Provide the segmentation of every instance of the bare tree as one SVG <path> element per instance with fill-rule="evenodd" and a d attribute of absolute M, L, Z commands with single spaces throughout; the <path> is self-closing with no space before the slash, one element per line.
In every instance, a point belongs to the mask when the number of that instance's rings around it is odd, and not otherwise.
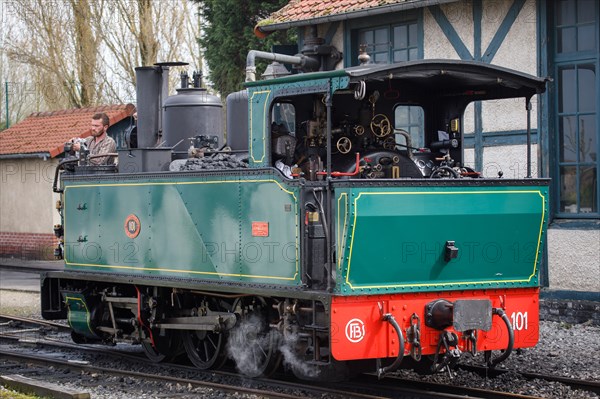
<path fill-rule="evenodd" d="M 5 33 L 3 52 L 11 65 L 30 72 L 27 80 L 35 80 L 42 102 L 42 108 L 49 110 L 74 107 L 81 107 L 104 103 L 116 103 L 134 100 L 135 66 L 152 65 L 158 61 L 188 61 L 196 68 L 201 68 L 200 56 L 197 44 L 199 29 L 197 17 L 197 6 L 187 0 L 167 0 L 163 1 L 141 0 L 21 0 L 11 3 L 12 13 L 9 23 L 3 20 L 3 28 L 9 27 Z"/>
<path fill-rule="evenodd" d="M 201 58 L 198 48 L 197 41 L 199 34 L 199 27 L 197 17 L 197 6 L 186 0 L 157 1 L 141 0 L 112 0 L 105 5 L 112 11 L 106 13 L 106 19 L 96 21 L 106 26 L 110 25 L 112 29 L 101 30 L 103 37 L 103 44 L 110 53 L 116 65 L 111 69 L 110 74 L 116 74 L 122 79 L 134 85 L 135 81 L 134 67 L 139 66 L 147 66 L 152 65 L 158 61 L 187 61 L 195 68 L 201 68 Z"/>
<path fill-rule="evenodd" d="M 53 3 L 45 8 L 41 7 L 42 0 L 29 0 L 12 4 L 13 17 L 14 21 L 5 39 L 5 50 L 8 57 L 17 63 L 28 65 L 37 70 L 43 71 L 47 84 L 53 85 L 61 81 L 64 86 L 64 92 L 68 98 L 74 95 L 69 83 L 71 74 L 64 58 L 57 56 L 67 52 L 67 44 L 58 38 L 64 36 L 64 28 L 70 22 L 66 17 L 65 9 L 61 3 Z M 58 105 L 55 98 L 45 98 L 48 104 Z"/>
<path fill-rule="evenodd" d="M 153 19 L 153 9 L 151 0 L 137 0 L 139 15 L 139 29 L 136 36 L 139 45 L 141 61 L 142 66 L 153 65 L 156 61 L 158 50 L 158 43 L 155 37 Z"/>
<path fill-rule="evenodd" d="M 93 17 L 90 5 L 89 0 L 70 0 L 72 10 L 74 18 L 75 44 L 75 51 L 77 62 L 77 79 L 80 85 L 79 98 L 73 99 L 73 103 L 77 102 L 82 106 L 89 106 L 98 99 L 97 88 L 95 83 L 97 72 L 97 63 L 99 44 L 99 35 L 95 35 L 92 29 L 91 21 Z"/>

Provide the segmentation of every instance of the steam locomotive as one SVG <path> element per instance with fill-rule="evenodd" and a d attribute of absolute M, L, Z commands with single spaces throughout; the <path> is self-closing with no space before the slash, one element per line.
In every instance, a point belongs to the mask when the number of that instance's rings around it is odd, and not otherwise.
<path fill-rule="evenodd" d="M 184 355 L 199 369 L 218 369 L 230 358 L 241 373 L 253 377 L 269 375 L 283 364 L 302 379 L 346 378 L 355 371 L 372 370 L 383 376 L 405 366 L 433 373 L 454 366 L 465 352 L 481 353 L 490 367 L 506 359 L 513 349 L 534 346 L 538 340 L 539 269 L 548 223 L 548 180 L 531 177 L 530 140 L 528 144 L 528 176 L 522 179 L 486 178 L 465 164 L 463 112 L 470 102 L 522 97 L 529 122 L 532 96 L 544 92 L 547 80 L 497 66 L 469 61 L 425 60 L 385 65 L 369 64 L 327 71 L 318 55 L 285 56 L 271 53 L 251 52 L 245 89 L 226 97 L 226 142 L 222 102 L 184 75 L 176 95 L 167 96 L 170 64 L 136 68 L 138 124 L 128 137 L 128 147 L 118 150 L 118 165 L 96 166 L 87 164 L 85 155 L 60 162 L 55 183 L 62 223 L 54 228 L 61 242 L 56 253 L 65 260 L 65 270 L 44 273 L 41 282 L 42 315 L 47 319 L 68 319 L 75 343 L 139 343 L 149 358 L 158 362 Z M 267 79 L 255 81 L 254 58 L 272 59 Z M 294 64 L 299 73 L 289 74 L 279 62 Z"/>

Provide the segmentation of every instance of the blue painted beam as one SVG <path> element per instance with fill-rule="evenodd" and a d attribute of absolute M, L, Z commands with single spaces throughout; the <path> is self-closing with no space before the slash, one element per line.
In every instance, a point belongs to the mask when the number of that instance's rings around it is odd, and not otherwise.
<path fill-rule="evenodd" d="M 493 59 L 507 35 L 519 14 L 524 5 L 527 0 L 514 0 L 514 1 L 487 48 L 480 60 L 487 63 L 491 63 Z M 534 38 L 522 38 L 525 40 L 531 40 Z"/>
<path fill-rule="evenodd" d="M 526 145 L 526 130 L 513 130 L 511 131 L 504 131 L 486 132 L 482 134 L 482 144 L 484 148 L 489 147 L 513 145 Z M 475 134 L 464 134 L 464 148 L 471 149 L 475 148 Z M 538 144 L 538 130 L 532 128 L 532 144 Z"/>
<path fill-rule="evenodd" d="M 483 13 L 482 0 L 473 0 L 472 8 L 474 28 L 474 60 L 481 60 L 481 48 L 482 26 L 482 21 Z"/>
<path fill-rule="evenodd" d="M 456 31 L 444 13 L 438 5 L 435 5 L 427 7 L 444 34 L 459 56 L 461 60 L 472 60 L 475 58 L 473 56 L 465 45 Z"/>
<path fill-rule="evenodd" d="M 331 43 L 336 32 L 340 24 L 340 21 L 336 21 L 332 23 L 331 23 L 327 31 L 324 39 L 326 44 L 331 44 Z"/>

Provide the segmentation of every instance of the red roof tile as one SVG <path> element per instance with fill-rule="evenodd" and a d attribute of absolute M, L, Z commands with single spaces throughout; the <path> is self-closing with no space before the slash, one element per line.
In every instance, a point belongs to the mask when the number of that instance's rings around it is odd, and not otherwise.
<path fill-rule="evenodd" d="M 51 158 L 62 154 L 64 143 L 73 137 L 87 137 L 91 134 L 90 123 L 91 117 L 96 113 L 103 112 L 109 115 L 111 126 L 132 114 L 135 108 L 131 103 L 126 105 L 110 105 L 85 108 L 33 113 L 22 121 L 0 133 L 0 155 L 39 153 L 49 153 Z"/>
<path fill-rule="evenodd" d="M 393 4 L 406 2 L 408 0 L 331 0 L 327 1 L 321 0 L 291 0 L 286 6 L 270 15 L 263 23 L 259 22 L 259 26 L 267 26 L 287 22 L 307 20 L 320 17 L 328 16 L 362 10 Z"/>

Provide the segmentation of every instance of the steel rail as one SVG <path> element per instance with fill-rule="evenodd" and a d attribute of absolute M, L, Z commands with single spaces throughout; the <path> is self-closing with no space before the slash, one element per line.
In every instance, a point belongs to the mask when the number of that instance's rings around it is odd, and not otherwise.
<path fill-rule="evenodd" d="M 468 388 L 458 387 L 451 387 L 411 380 L 404 380 L 399 384 L 398 379 L 393 377 L 378 381 L 370 382 L 351 383 L 347 382 L 341 383 L 342 389 L 337 388 L 336 384 L 326 384 L 320 383 L 283 381 L 280 376 L 278 379 L 255 379 L 256 384 L 264 384 L 270 387 L 291 390 L 299 390 L 313 393 L 317 396 L 325 394 L 361 399 L 381 399 L 393 397 L 418 397 L 424 399 L 433 398 L 463 398 L 465 394 L 469 394 L 471 398 L 504 399 L 508 398 L 531 399 L 534 397 L 491 391 L 480 390 L 476 392 Z M 20 343 L 54 347 L 70 350 L 78 350 L 121 359 L 126 359 L 136 362 L 143 362 L 160 370 L 176 370 L 186 373 L 195 372 L 201 374 L 203 371 L 193 367 L 167 363 L 154 363 L 142 356 L 105 348 L 44 339 L 23 339 L 19 337 L 0 336 L 0 339 L 12 339 Z M 61 360 L 59 365 L 89 370 L 105 371 L 105 369 L 93 365 L 88 362 L 67 361 Z M 124 370 L 109 369 L 121 375 L 165 381 L 161 376 L 144 373 L 134 374 Z M 168 382 L 191 383 L 202 384 L 206 386 L 217 383 L 205 383 L 199 380 L 179 379 L 175 377 L 168 377 L 173 379 Z M 225 371 L 211 370 L 210 373 L 224 377 L 240 377 L 239 374 Z M 37 354 L 35 358 L 45 365 L 46 361 Z M 284 394 L 276 397 L 296 397 Z M 22 355 L 28 360 L 30 355 Z M 229 389 L 240 391 L 236 387 Z M 15 351 L 15 356 L 22 356 Z M 373 376 L 365 375 L 364 377 L 368 378 Z M 5 354 L 1 350 L 0 355 Z M 262 390 L 258 390 L 263 395 Z"/>
<path fill-rule="evenodd" d="M 473 397 L 486 398 L 531 398 L 533 397 L 496 391 L 488 391 L 474 388 L 454 387 L 427 382 L 403 379 L 391 376 L 381 381 L 365 384 L 359 384 L 355 386 L 355 390 L 368 389 L 371 393 L 381 388 L 389 390 L 391 381 L 394 389 L 399 389 L 403 393 L 407 393 L 408 386 L 420 389 L 428 390 L 427 397 L 434 391 L 445 397 L 452 397 L 468 394 Z M 137 362 L 141 361 L 155 367 L 175 369 L 184 372 L 202 372 L 196 368 L 188 366 L 169 363 L 158 364 L 151 361 L 144 356 L 133 354 L 110 347 L 105 348 L 82 344 L 77 344 L 49 338 L 39 339 L 27 338 L 17 335 L 31 330 L 20 331 L 0 332 L 0 339 L 8 339 L 26 344 L 44 345 L 73 350 L 81 350 L 122 359 L 127 359 Z M 556 382 L 567 385 L 572 388 L 596 393 L 600 393 L 600 382 L 523 372 L 513 371 L 527 379 L 537 379 Z M 14 320 L 28 324 L 42 325 L 47 327 L 58 328 L 63 331 L 70 330 L 68 326 L 41 320 L 0 314 L 0 319 Z M 483 377 L 495 377 L 512 371 L 503 369 L 492 369 L 484 367 L 471 365 L 459 365 L 462 370 L 474 372 Z M 279 385 L 288 389 L 299 389 L 311 390 L 309 385 L 270 379 L 256 379 L 258 381 L 273 385 Z M 347 391 L 342 391 L 323 385 L 318 384 L 314 386 L 321 390 L 327 389 L 328 393 L 349 395 Z M 222 371 L 212 370 L 211 373 L 226 376 L 239 376 L 239 374 Z M 382 397 L 369 394 L 358 394 L 354 393 L 355 397 L 366 398 Z M 371 378 L 371 374 L 364 377 Z"/>
<path fill-rule="evenodd" d="M 498 399 L 540 399 L 540 397 L 479 388 L 474 388 L 457 385 L 453 385 L 410 379 L 399 377 L 392 374 L 383 379 L 378 379 L 377 373 L 369 373 L 361 376 L 361 378 L 344 384 L 348 388 L 353 387 L 357 389 L 368 387 L 372 389 L 375 387 L 382 392 L 389 392 L 391 397 L 396 397 L 400 394 L 404 395 L 414 390 L 415 393 L 420 392 L 425 392 L 427 397 L 433 396 L 439 398 L 461 398 Z"/>
<path fill-rule="evenodd" d="M 189 379 L 131 371 L 112 369 L 74 362 L 38 355 L 35 356 L 6 350 L 0 350 L 0 354 L 5 358 L 9 358 L 18 361 L 26 361 L 38 364 L 46 365 L 51 364 L 57 366 L 75 369 L 90 372 L 100 372 L 112 375 L 127 377 L 131 377 L 162 382 L 169 382 L 205 388 L 209 388 L 238 394 L 241 393 L 252 394 L 268 398 L 275 398 L 294 399 L 298 396 L 258 389 L 248 388 L 241 386 L 234 386 L 205 381 Z"/>
<path fill-rule="evenodd" d="M 57 330 L 61 331 L 71 331 L 71 328 L 67 325 L 43 320 L 24 317 L 17 316 L 13 315 L 0 314 L 0 320 L 11 320 L 23 323 L 53 328 L 59 329 Z"/>
<path fill-rule="evenodd" d="M 459 365 L 459 368 L 466 371 L 474 372 L 483 377 L 496 377 L 511 372 L 519 375 L 526 379 L 531 380 L 537 379 L 552 382 L 557 382 L 572 387 L 570 388 L 593 392 L 600 395 L 600 382 L 596 381 L 584 380 L 567 377 L 549 375 L 527 372 L 522 372 L 517 370 L 503 369 L 492 369 L 485 367 L 473 365 Z"/>
<path fill-rule="evenodd" d="M 5 339 L 9 339 L 20 343 L 54 347 L 70 350 L 81 350 L 115 358 L 131 360 L 138 363 L 142 362 L 159 370 L 175 370 L 187 373 L 197 373 L 201 374 L 206 371 L 197 368 L 183 365 L 168 363 L 157 363 L 153 362 L 142 355 L 137 355 L 108 348 L 94 347 L 88 345 L 44 339 L 24 339 L 18 336 L 4 336 L 0 335 L 0 340 Z M 273 379 L 255 379 L 256 384 L 265 384 L 272 387 L 290 390 L 300 390 L 306 392 L 312 392 L 317 396 L 325 394 L 339 395 L 345 398 L 347 397 L 359 399 L 384 399 L 384 397 L 373 395 L 362 394 L 324 387 L 318 386 L 314 386 L 309 383 L 284 381 Z M 223 371 L 224 370 L 208 370 L 210 374 L 225 377 L 244 378 L 239 373 Z M 69 367 L 93 367 L 99 371 L 103 370 L 88 363 L 82 363 L 74 361 L 67 362 Z M 297 395 L 292 395 L 270 396 L 270 391 L 257 390 L 264 397 L 265 393 L 269 394 L 265 397 L 281 397 L 285 398 L 292 397 L 296 399 Z M 192 382 L 204 384 L 204 381 L 183 379 L 183 383 Z M 230 389 L 239 392 L 242 388 L 234 387 Z M 129 371 L 123 371 L 128 375 Z M 151 376 L 156 376 L 153 374 L 147 374 Z M 156 378 L 163 379 L 160 376 Z M 1 350 L 0 354 L 4 354 Z M 142 376 L 139 378 L 146 378 Z M 182 382 L 178 380 L 175 382 Z"/>

